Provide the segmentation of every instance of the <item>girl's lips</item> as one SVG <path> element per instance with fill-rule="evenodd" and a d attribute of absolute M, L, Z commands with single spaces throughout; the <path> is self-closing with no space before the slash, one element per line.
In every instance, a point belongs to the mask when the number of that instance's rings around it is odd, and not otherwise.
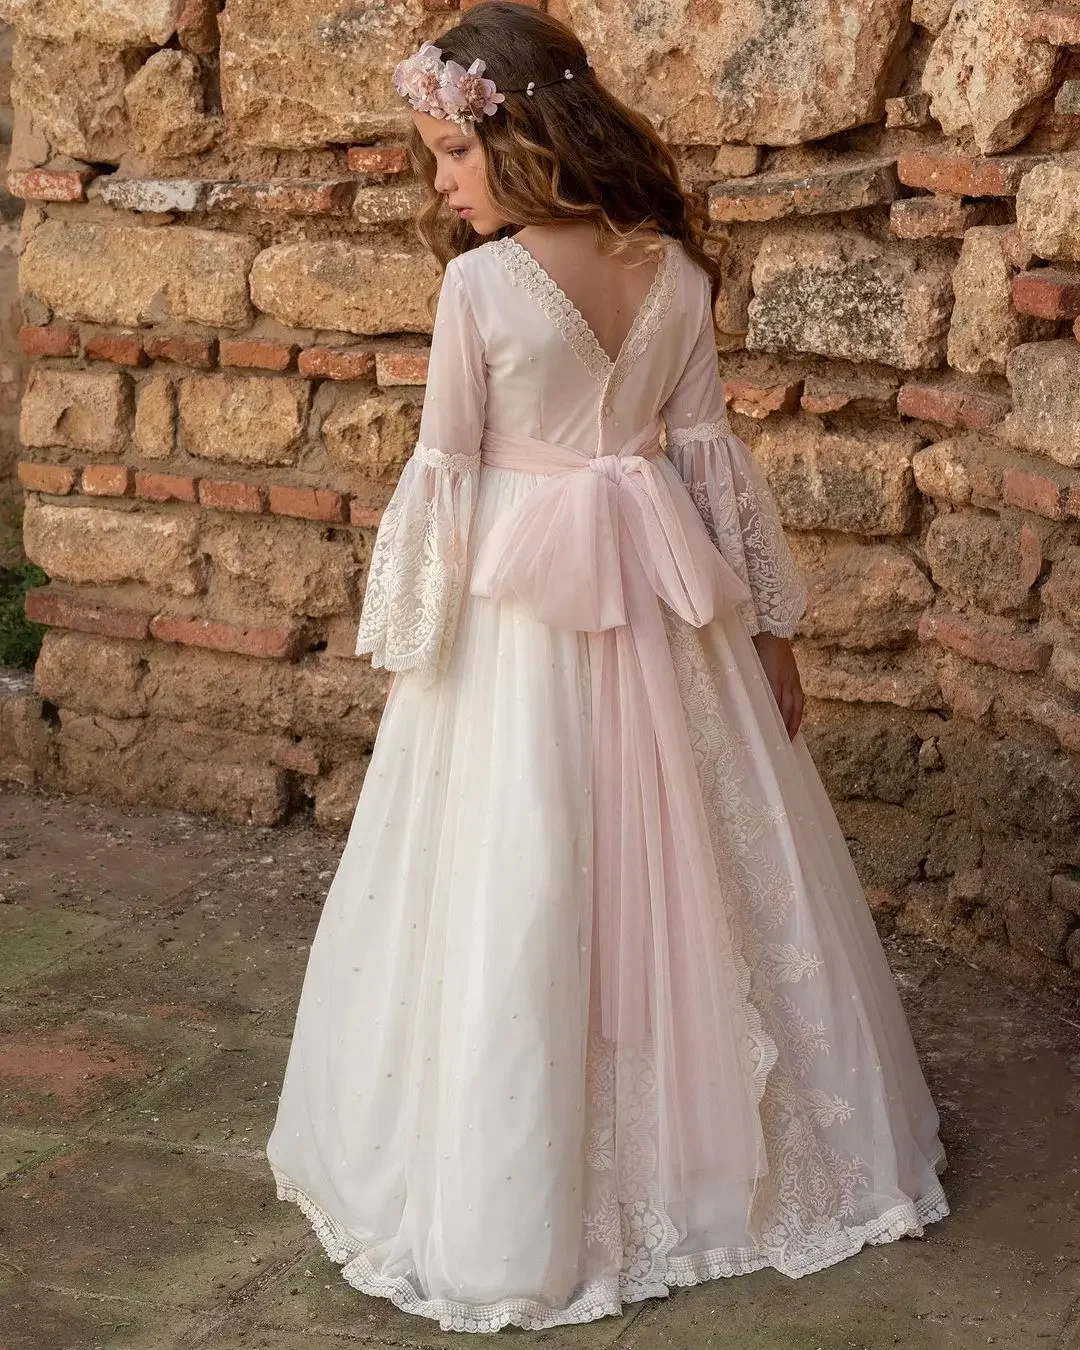
<path fill-rule="evenodd" d="M 465 207 L 456 207 L 458 208 L 453 208 L 460 218 L 464 218 L 471 214 L 471 208 Z"/>

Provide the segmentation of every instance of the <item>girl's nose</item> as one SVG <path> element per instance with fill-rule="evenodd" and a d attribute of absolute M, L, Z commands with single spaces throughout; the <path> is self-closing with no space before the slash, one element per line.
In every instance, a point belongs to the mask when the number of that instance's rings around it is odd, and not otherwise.
<path fill-rule="evenodd" d="M 446 195 L 449 195 L 454 186 L 454 178 L 448 166 L 443 165 L 438 167 L 434 181 L 434 187 L 436 192 Z"/>

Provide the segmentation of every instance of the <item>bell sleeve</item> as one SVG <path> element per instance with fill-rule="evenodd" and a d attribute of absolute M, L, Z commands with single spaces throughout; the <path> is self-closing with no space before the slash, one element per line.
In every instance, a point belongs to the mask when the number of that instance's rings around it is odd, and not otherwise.
<path fill-rule="evenodd" d="M 662 411 L 665 424 L 667 453 L 683 479 L 720 553 L 750 589 L 752 597 L 739 610 L 752 636 L 764 632 L 791 639 L 807 604 L 807 592 L 786 541 L 776 502 L 764 474 L 744 442 L 731 432 L 719 373 L 711 307 L 706 296 L 701 330 L 682 376 Z"/>
<path fill-rule="evenodd" d="M 479 483 L 481 438 L 484 426 L 486 381 L 483 346 L 464 284 L 453 259 L 446 269 L 436 311 L 419 437 L 380 522 L 373 548 L 355 648 L 357 655 L 370 653 L 373 667 L 417 673 L 428 684 L 444 672 L 451 650 L 466 581 L 469 534 Z"/>

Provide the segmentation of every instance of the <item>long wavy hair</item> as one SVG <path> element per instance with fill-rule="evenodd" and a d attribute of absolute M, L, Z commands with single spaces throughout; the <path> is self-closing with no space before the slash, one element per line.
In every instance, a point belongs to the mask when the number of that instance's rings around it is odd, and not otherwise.
<path fill-rule="evenodd" d="M 479 119 L 474 128 L 484 154 L 487 186 L 493 206 L 512 224 L 500 234 L 525 225 L 587 220 L 594 225 L 600 251 L 617 255 L 645 235 L 646 253 L 660 250 L 660 233 L 676 238 L 710 277 L 715 302 L 723 275 L 719 259 L 726 241 L 711 230 L 706 218 L 684 190 L 673 154 L 645 117 L 628 107 L 605 88 L 588 64 L 584 47 L 568 26 L 526 4 L 496 2 L 479 4 L 458 24 L 434 41 L 445 57 L 467 67 L 478 57 L 486 63 L 484 73 L 506 97 L 496 114 Z M 414 126 L 408 146 L 415 170 L 430 192 L 415 221 L 420 238 L 442 264 L 485 241 L 449 210 L 434 186 L 436 163 Z M 532 97 L 523 92 L 531 80 L 537 87 Z"/>

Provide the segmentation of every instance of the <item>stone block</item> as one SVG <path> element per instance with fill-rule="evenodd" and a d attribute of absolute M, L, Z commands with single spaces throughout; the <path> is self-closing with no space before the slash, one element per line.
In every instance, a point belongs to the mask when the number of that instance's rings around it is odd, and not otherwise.
<path fill-rule="evenodd" d="M 950 366 L 967 374 L 1004 374 L 1008 355 L 1016 346 L 1051 335 L 1050 328 L 1017 311 L 1013 304 L 1014 267 L 1008 254 L 1008 231 L 998 227 L 978 227 L 967 232 L 952 279 L 955 300 L 948 337 L 948 358 Z"/>
<path fill-rule="evenodd" d="M 101 585 L 136 582 L 177 595 L 193 596 L 201 589 L 202 569 L 196 552 L 198 522 L 190 515 L 173 515 L 154 510 L 121 510 L 100 506 L 58 506 L 29 501 L 24 515 L 24 546 L 28 557 L 44 569 L 54 580 Z"/>
<path fill-rule="evenodd" d="M 280 623 L 282 614 L 315 618 L 357 611 L 357 585 L 362 568 L 347 530 L 332 530 L 318 523 L 278 516 L 239 516 L 222 514 L 204 516 L 199 550 L 207 555 L 213 569 L 214 594 L 220 598 L 222 614 L 231 608 L 266 623 Z"/>
<path fill-rule="evenodd" d="M 1018 612 L 1021 618 L 1033 613 L 1037 600 L 1031 589 L 1042 572 L 1043 563 L 1040 535 L 1026 524 L 1018 525 L 991 515 L 964 510 L 937 516 L 930 524 L 925 543 L 925 551 L 934 581 L 952 596 L 971 603 L 988 613 L 997 615 Z"/>
<path fill-rule="evenodd" d="M 956 0 L 946 25 L 934 43 L 923 72 L 922 88 L 931 98 L 931 112 L 949 137 L 970 137 L 983 153 L 997 153 L 1019 144 L 1033 128 L 1052 89 L 1057 65 L 1057 50 L 1046 41 L 1026 37 L 1024 27 L 1025 5 L 1022 0 Z"/>
<path fill-rule="evenodd" d="M 44 40 L 20 34 L 15 44 L 12 65 L 11 97 L 20 109 L 44 134 L 54 152 L 93 164 L 117 164 L 130 146 L 131 129 L 124 101 L 124 88 L 138 70 L 142 54 L 135 49 L 111 47 L 82 37 L 71 40 Z"/>
<path fill-rule="evenodd" d="M 805 693 L 812 698 L 850 703 L 880 703 L 914 709 L 938 709 L 944 705 L 937 672 L 921 648 L 906 648 L 866 651 L 838 649 L 828 650 L 800 641 L 796 645 L 798 665 Z"/>
<path fill-rule="evenodd" d="M 410 221 L 417 215 L 429 195 L 426 186 L 418 181 L 367 186 L 363 185 L 356 189 L 351 210 L 353 220 L 360 224 L 374 226 Z"/>
<path fill-rule="evenodd" d="M 322 422 L 321 436 L 331 457 L 341 467 L 357 471 L 366 479 L 392 486 L 415 447 L 421 409 L 416 402 L 384 393 L 344 390 Z"/>
<path fill-rule="evenodd" d="M 1001 434 L 1017 448 L 1045 455 L 1067 467 L 1080 468 L 1080 345 L 1070 340 L 1024 344 L 1014 349 L 1009 355 L 1006 372 L 1012 392 L 1013 410 L 1001 428 Z"/>
<path fill-rule="evenodd" d="M 886 126 L 890 129 L 919 129 L 929 124 L 931 120 L 929 97 L 925 93 L 918 92 L 887 99 L 885 103 Z"/>
<path fill-rule="evenodd" d="M 314 10 L 307 0 L 233 0 L 220 16 L 222 99 L 231 134 L 244 144 L 287 148 L 305 148 L 403 135 L 408 127 L 409 111 L 393 90 L 386 75 L 403 54 L 416 48 L 420 35 L 432 36 L 440 30 L 426 22 L 419 0 L 406 0 L 388 9 L 356 6 Z"/>
<path fill-rule="evenodd" d="M 229 328 L 246 328 L 252 319 L 247 276 L 258 250 L 257 242 L 247 236 L 180 226 L 145 228 L 134 226 L 108 226 L 82 221 L 45 220 L 34 232 L 21 255 L 19 269 L 20 290 L 63 317 L 121 327 L 142 326 L 169 321 Z"/>
<path fill-rule="evenodd" d="M 1053 260 L 1080 261 L 1080 166 L 1055 162 L 1036 165 L 1024 178 L 1016 196 L 1017 227 L 1023 244 L 1039 257 Z"/>
<path fill-rule="evenodd" d="M 1075 630 L 1080 630 L 1080 546 L 1074 545 L 1066 550 L 1063 556 L 1053 563 L 1049 578 L 1042 589 L 1043 599 L 1049 610 Z"/>
<path fill-rule="evenodd" d="M 429 256 L 400 250 L 369 247 L 341 240 L 337 241 L 311 241 L 273 245 L 259 253 L 251 269 L 251 298 L 259 309 L 289 326 L 367 334 L 409 331 L 431 332 L 433 322 L 426 307 L 427 294 L 438 279 L 437 266 Z"/>
<path fill-rule="evenodd" d="M 802 175 L 769 173 L 714 185 L 707 193 L 710 219 L 719 222 L 764 221 L 799 215 L 816 215 L 857 210 L 892 202 L 898 191 L 894 158 L 878 158 L 869 160 L 837 161 Z"/>
<path fill-rule="evenodd" d="M 205 110 L 201 72 L 196 58 L 188 53 L 169 48 L 156 52 L 146 61 L 125 87 L 124 98 L 127 111 L 137 144 L 149 155 L 164 158 L 196 155 L 210 146 L 225 129 L 222 118 L 208 116 Z"/>
<path fill-rule="evenodd" d="M 178 178 L 170 179 L 127 178 L 117 174 L 101 178 L 95 184 L 95 191 L 102 201 L 119 209 L 156 214 L 167 213 L 190 213 L 201 208 L 205 193 L 205 184 L 198 180 Z"/>
<path fill-rule="evenodd" d="M 1002 457 L 993 443 L 976 437 L 962 437 L 938 442 L 917 451 L 913 459 L 914 478 L 919 491 L 935 500 L 958 508 L 971 504 L 974 498 L 994 501 L 1001 497 L 1003 470 Z"/>
<path fill-rule="evenodd" d="M 1025 36 L 1031 39 L 1044 41 L 1056 46 L 1080 46 L 1080 12 L 1071 0 L 1064 0 L 1064 3 L 1042 3 L 1026 9 L 1022 17 L 1022 29 Z"/>
<path fill-rule="evenodd" d="M 872 535 L 898 535 L 907 532 L 916 498 L 911 463 L 920 438 L 900 428 L 831 431 L 812 418 L 796 417 L 776 425 L 766 422 L 754 441 L 754 455 L 767 474 L 786 526 L 799 530 L 826 529 Z"/>
<path fill-rule="evenodd" d="M 94 454 L 121 453 L 127 445 L 131 426 L 131 393 L 128 378 L 120 372 L 75 371 L 37 367 L 32 370 L 21 405 L 20 436 L 25 445 L 34 447 L 63 446 Z"/>
<path fill-rule="evenodd" d="M 897 239 L 912 241 L 945 238 L 962 238 L 969 229 L 980 224 L 985 219 L 988 208 L 986 203 L 966 202 L 954 196 L 941 194 L 930 196 L 907 197 L 893 202 L 890 212 L 890 230 Z"/>
<path fill-rule="evenodd" d="M 136 394 L 136 408 L 134 424 L 134 442 L 140 453 L 148 458 L 159 459 L 168 458 L 173 452 L 175 444 L 176 414 L 176 394 L 174 382 L 170 378 L 162 376 L 151 376 L 138 382 Z"/>
<path fill-rule="evenodd" d="M 801 405 L 806 412 L 817 414 L 827 414 L 846 408 L 856 411 L 879 413 L 895 412 L 897 391 L 899 383 L 898 377 L 884 375 L 878 376 L 853 370 L 850 374 L 842 370 L 830 369 L 824 373 L 808 375 L 803 382 Z"/>
<path fill-rule="evenodd" d="M 730 142 L 793 146 L 880 118 L 897 45 L 906 34 L 907 5 L 886 0 L 869 7 L 857 0 L 807 0 L 797 6 L 764 7 L 756 0 L 735 0 L 704 13 L 680 4 L 642 12 L 613 0 L 552 0 L 548 11 L 569 22 L 595 59 L 599 75 L 619 96 L 657 121 L 666 137 L 676 143 L 717 145 Z"/>
<path fill-rule="evenodd" d="M 827 234 L 772 234 L 765 242 L 752 271 L 755 297 L 749 307 L 748 347 L 753 350 L 806 352 L 853 361 L 875 361 L 905 369 L 931 368 L 944 362 L 952 296 L 950 271 L 946 263 L 881 244 L 859 233 L 840 231 Z"/>
<path fill-rule="evenodd" d="M 0 18 L 13 25 L 22 35 L 58 42 L 87 38 L 115 47 L 163 46 L 175 31 L 178 14 L 183 6 L 183 0 L 111 0 L 104 5 L 98 0 L 1 0 Z"/>
<path fill-rule="evenodd" d="M 212 460 L 258 464 L 295 464 L 305 427 L 310 387 L 305 379 L 285 378 L 225 374 L 187 377 L 180 381 L 178 407 L 179 445 L 190 454 Z"/>
<path fill-rule="evenodd" d="M 862 546 L 840 552 L 840 556 L 808 574 L 808 607 L 799 625 L 800 636 L 850 649 L 867 650 L 905 645 L 917 632 L 920 618 L 934 596 L 934 586 L 907 554 L 887 545 Z"/>

